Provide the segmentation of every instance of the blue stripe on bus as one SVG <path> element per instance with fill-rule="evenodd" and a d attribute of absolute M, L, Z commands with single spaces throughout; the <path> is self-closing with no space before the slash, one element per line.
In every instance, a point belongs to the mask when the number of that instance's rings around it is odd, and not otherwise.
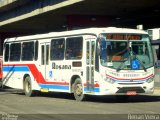
<path fill-rule="evenodd" d="M 84 87 L 84 91 L 87 92 L 100 92 L 100 89 L 95 87 L 93 90 L 87 90 L 87 87 Z"/>
<path fill-rule="evenodd" d="M 55 89 L 68 90 L 69 90 L 69 86 L 59 85 L 43 84 L 39 84 L 40 87 L 42 88 Z M 98 88 L 94 88 L 94 90 L 87 90 L 87 87 L 84 87 L 84 91 L 87 92 L 100 92 L 100 89 Z"/>
<path fill-rule="evenodd" d="M 69 90 L 69 86 L 59 85 L 45 84 L 40 84 L 38 85 L 42 88 L 55 89 L 68 90 Z"/>
<path fill-rule="evenodd" d="M 28 67 L 26 66 L 3 66 L 3 72 L 26 72 L 30 71 Z"/>

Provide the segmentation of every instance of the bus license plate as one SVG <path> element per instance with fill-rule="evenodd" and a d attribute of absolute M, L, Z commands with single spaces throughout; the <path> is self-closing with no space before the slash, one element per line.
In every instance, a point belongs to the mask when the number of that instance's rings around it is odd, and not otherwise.
<path fill-rule="evenodd" d="M 136 91 L 127 91 L 127 93 L 125 94 L 130 95 L 136 95 L 137 94 Z"/>

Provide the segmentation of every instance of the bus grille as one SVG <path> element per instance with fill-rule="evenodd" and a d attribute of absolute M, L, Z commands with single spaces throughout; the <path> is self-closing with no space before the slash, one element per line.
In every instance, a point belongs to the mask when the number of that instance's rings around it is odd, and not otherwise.
<path fill-rule="evenodd" d="M 117 93 L 127 93 L 127 91 L 136 91 L 136 93 L 145 93 L 144 89 L 140 87 L 125 87 L 119 88 L 118 86 L 119 91 L 118 89 Z"/>

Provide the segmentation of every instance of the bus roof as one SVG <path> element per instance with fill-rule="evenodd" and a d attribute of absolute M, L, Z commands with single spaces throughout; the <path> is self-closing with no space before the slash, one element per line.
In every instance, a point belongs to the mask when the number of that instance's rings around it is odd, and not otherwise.
<path fill-rule="evenodd" d="M 123 28 L 110 27 L 106 27 L 104 28 L 90 28 L 75 30 L 60 32 L 53 32 L 42 34 L 31 35 L 19 37 L 9 38 L 6 39 L 5 42 L 14 41 L 29 40 L 44 39 L 49 38 L 60 37 L 67 36 L 71 36 L 83 34 L 93 34 L 97 36 L 98 35 L 101 33 L 128 33 L 143 34 L 148 34 L 148 33 L 142 30 L 135 29 Z"/>
<path fill-rule="evenodd" d="M 149 30 L 160 30 L 160 28 L 153 28 L 151 29 L 146 29 Z"/>

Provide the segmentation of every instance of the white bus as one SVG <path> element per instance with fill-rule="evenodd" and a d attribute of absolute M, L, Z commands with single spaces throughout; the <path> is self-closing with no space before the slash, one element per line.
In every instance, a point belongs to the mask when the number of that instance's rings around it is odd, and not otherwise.
<path fill-rule="evenodd" d="M 92 95 L 110 95 L 125 96 L 143 94 L 148 94 L 153 93 L 154 89 L 154 62 L 152 50 L 150 40 L 148 35 L 145 31 L 131 29 L 121 28 L 107 27 L 109 28 L 91 28 L 71 31 L 61 32 L 57 32 L 27 36 L 22 37 L 10 38 L 6 39 L 4 43 L 3 64 L 3 84 L 10 87 L 14 88 L 23 89 L 26 96 L 34 96 L 36 91 L 47 92 L 51 91 L 58 92 L 62 92 L 73 93 L 76 100 L 80 101 L 84 100 L 84 99 L 87 94 Z"/>

